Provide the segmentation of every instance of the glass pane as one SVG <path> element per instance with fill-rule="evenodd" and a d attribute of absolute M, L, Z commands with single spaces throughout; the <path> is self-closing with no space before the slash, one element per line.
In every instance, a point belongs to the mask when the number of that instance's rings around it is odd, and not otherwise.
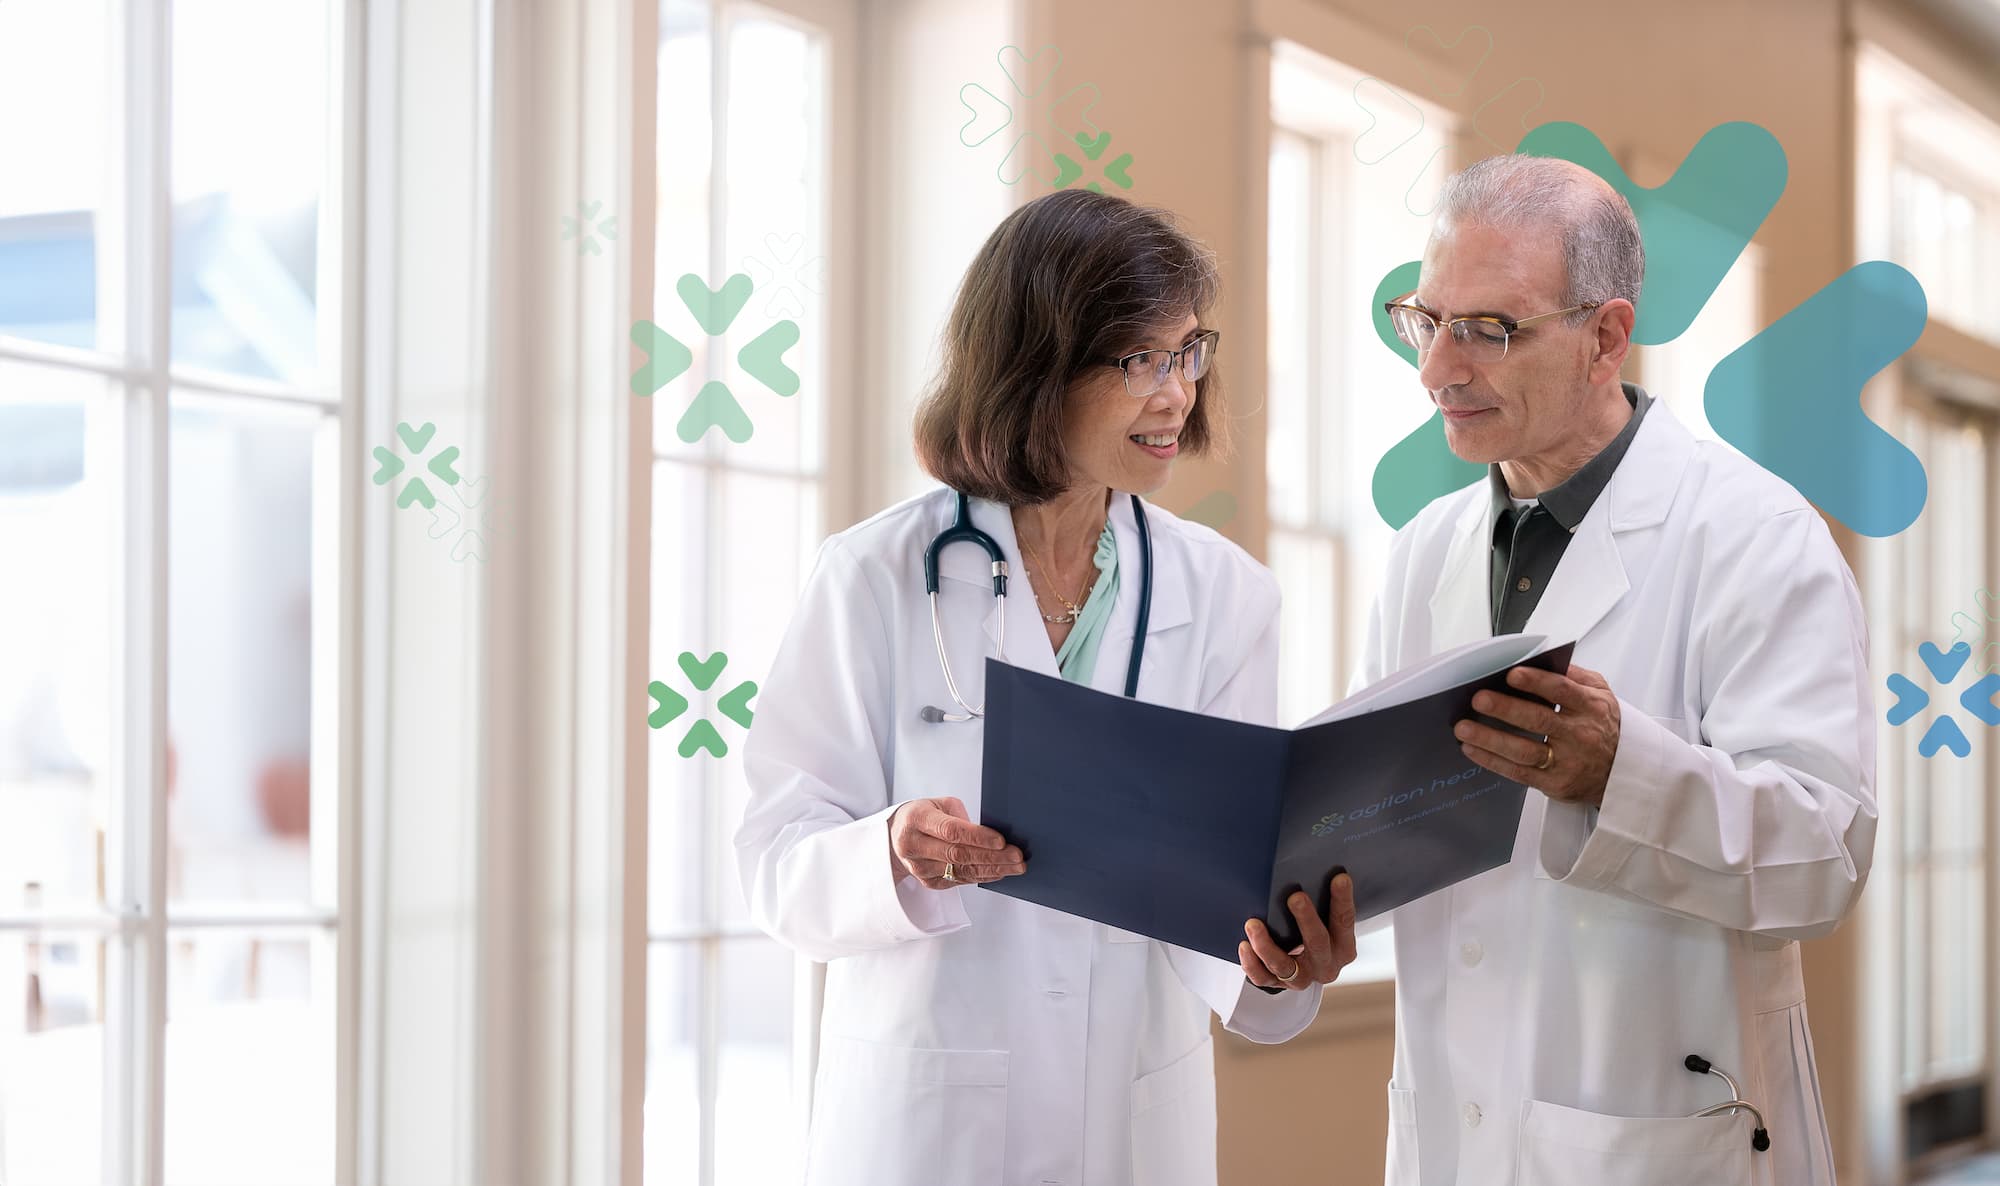
<path fill-rule="evenodd" d="M 1267 478 L 1273 523 L 1291 527 L 1311 526 L 1313 442 L 1311 406 L 1313 337 L 1309 330 L 1311 307 L 1311 258 L 1321 247 L 1312 225 L 1314 175 L 1312 153 L 1302 137 L 1275 132 L 1270 165 L 1268 348 L 1267 443 Z"/>
<path fill-rule="evenodd" d="M 719 593 L 711 616 L 718 639 L 728 639 L 730 661 L 726 676 L 709 691 L 712 700 L 743 679 L 763 683 L 793 613 L 819 541 L 821 509 L 817 485 L 806 481 L 733 473 L 723 476 L 720 493 L 729 524 L 759 524 L 758 530 L 720 530 Z M 713 866 L 720 872 L 715 890 L 720 919 L 727 924 L 748 924 L 748 913 L 742 897 L 731 836 L 747 805 L 747 785 L 743 772 L 741 747 L 733 744 L 726 758 L 711 764 L 710 777 L 718 827 L 711 837 Z M 717 719 L 718 727 L 728 730 L 735 727 Z"/>
<path fill-rule="evenodd" d="M 824 62 L 817 38 L 795 26 L 760 17 L 737 17 L 728 25 L 728 87 L 722 111 L 732 152 L 724 164 L 727 207 L 711 210 L 712 127 L 709 123 L 713 42 L 705 13 L 671 0 L 663 9 L 661 160 L 667 163 L 663 177 L 655 320 L 694 355 L 689 370 L 657 394 L 663 402 L 655 411 L 655 447 L 663 456 L 726 456 L 734 463 L 814 473 L 822 466 L 826 388 Z M 721 336 L 709 338 L 676 291 L 685 276 L 714 289 L 736 274 L 748 277 L 754 290 Z M 711 382 L 723 384 L 750 428 L 749 438 L 738 443 L 704 417 L 686 419 L 698 393 Z M 742 351 L 769 332 L 797 339 L 778 355 L 784 371 L 742 365 Z"/>
<path fill-rule="evenodd" d="M 694 694 L 676 660 L 684 651 L 704 660 L 713 650 L 729 650 L 712 642 L 703 627 L 710 598 L 708 574 L 715 571 L 706 554 L 710 505 L 705 470 L 661 461 L 654 466 L 649 676 L 683 697 Z M 711 874 L 707 864 L 708 801 L 703 792 L 706 765 L 711 759 L 700 749 L 685 760 L 677 752 L 696 713 L 690 711 L 649 732 L 649 925 L 656 933 L 701 925 L 708 915 L 706 885 L 734 883 L 733 864 Z M 649 698 L 644 705 L 650 714 L 658 705 Z"/>
<path fill-rule="evenodd" d="M 112 110 L 117 94 L 108 75 L 113 38 L 108 22 L 111 4 L 78 0 L 11 0 L 0 6 L 0 113 L 0 159 L 11 163 L 0 171 L 0 333 L 83 348 L 97 347 L 97 226 L 108 188 L 106 168 L 111 159 Z"/>
<path fill-rule="evenodd" d="M 306 903 L 311 900 L 312 847 L 309 773 L 314 443 L 322 412 L 243 401 L 200 400 L 175 396 L 171 415 L 169 565 L 169 892 L 173 901 Z"/>
<path fill-rule="evenodd" d="M 0 1181 L 56 1186 L 99 1186 L 101 1169 L 103 1082 L 104 943 L 97 935 L 46 932 L 32 935 L 0 933 Z"/>
<path fill-rule="evenodd" d="M 644 1107 L 644 1179 L 647 1186 L 697 1186 L 700 1180 L 702 1126 L 699 1003 L 705 998 L 698 973 L 697 946 L 678 943 L 653 944 L 649 950 L 646 1100 Z"/>
<path fill-rule="evenodd" d="M 743 17 L 729 24 L 729 86 L 725 110 L 728 128 L 726 255 L 730 270 L 751 276 L 757 291 L 729 332 L 727 352 L 734 365 L 743 347 L 788 319 L 797 327 L 798 343 L 783 359 L 798 376 L 798 394 L 784 398 L 736 364 L 728 381 L 756 427 L 751 440 L 727 449 L 731 462 L 808 473 L 820 470 L 826 393 L 826 316 L 820 260 L 825 251 L 825 65 L 817 39 L 797 27 L 758 17 Z"/>
<path fill-rule="evenodd" d="M 655 394 L 654 427 L 656 451 L 695 457 L 703 447 L 682 443 L 677 434 L 678 423 L 704 383 L 717 377 L 728 356 L 710 349 L 710 340 L 689 314 L 676 290 L 682 276 L 693 274 L 709 285 L 721 285 L 739 264 L 712 251 L 710 216 L 711 164 L 714 149 L 712 91 L 713 40 L 709 22 L 710 0 L 662 0 L 657 112 L 658 206 L 655 219 L 656 260 L 653 316 L 659 327 L 691 351 L 694 359 L 687 372 Z M 756 313 L 755 301 L 746 310 Z"/>
<path fill-rule="evenodd" d="M 334 1176 L 335 1064 L 334 941 L 330 934 L 279 931 L 250 934 L 183 931 L 171 933 L 165 1081 L 165 1180 L 169 1186 L 331 1186 Z"/>
<path fill-rule="evenodd" d="M 328 160 L 338 142 L 327 98 L 331 61 L 326 0 L 176 0 L 173 24 L 173 360 L 185 364 L 309 388 L 320 384 L 318 305 L 321 276 L 321 201 L 326 189 Z"/>
<path fill-rule="evenodd" d="M 111 718 L 109 637 L 113 616 L 114 509 L 120 486 L 107 446 L 115 442 L 103 379 L 77 373 L 0 363 L 0 556 L 15 579 L 0 580 L 0 800 L 0 912 L 21 908 L 31 896 L 43 907 L 59 910 L 85 908 L 103 900 L 103 833 L 108 821 L 108 725 Z"/>
<path fill-rule="evenodd" d="M 722 1018 L 715 1110 L 716 1186 L 789 1186 L 803 1178 L 803 1127 L 786 1119 L 804 1115 L 794 1094 L 792 1038 L 793 998 L 797 977 L 796 962 L 790 950 L 766 939 L 748 939 L 724 943 L 720 1001 Z"/>

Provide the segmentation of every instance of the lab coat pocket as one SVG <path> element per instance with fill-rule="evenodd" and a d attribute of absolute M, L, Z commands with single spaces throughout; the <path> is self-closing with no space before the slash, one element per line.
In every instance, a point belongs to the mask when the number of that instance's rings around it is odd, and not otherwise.
<path fill-rule="evenodd" d="M 1389 1132 L 1385 1178 L 1385 1186 L 1419 1186 L 1421 1181 L 1419 1159 L 1419 1136 L 1416 1091 L 1396 1088 L 1392 1083 L 1388 1088 Z"/>
<path fill-rule="evenodd" d="M 939 1181 L 961 1186 L 997 1186 L 1002 1178 L 1007 1117 L 1008 1053 L 1004 1051 L 902 1048 L 829 1035 L 823 1042 L 815 1095 L 806 1178 L 807 1186 L 935 1186 Z"/>
<path fill-rule="evenodd" d="M 1211 1186 L 1216 1180 L 1216 1104 L 1212 1039 L 1205 1036 L 1193 1050 L 1159 1070 L 1137 1079 L 1132 1086 L 1132 1182 L 1160 1186 Z"/>
<path fill-rule="evenodd" d="M 1745 1112 L 1698 1118 L 1629 1118 L 1593 1113 L 1539 1101 L 1524 1104 L 1515 1182 L 1539 1186 L 1711 1186 L 1752 1186 L 1752 1122 Z"/>

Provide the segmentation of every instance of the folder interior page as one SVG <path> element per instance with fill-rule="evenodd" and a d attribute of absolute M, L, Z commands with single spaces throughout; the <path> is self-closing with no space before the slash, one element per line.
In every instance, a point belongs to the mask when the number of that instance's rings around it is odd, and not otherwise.
<path fill-rule="evenodd" d="M 1507 636 L 1437 656 L 1361 693 L 1297 731 L 1259 726 L 1131 700 L 987 660 L 980 820 L 1023 848 L 1029 870 L 982 888 L 1234 961 L 1244 921 L 1262 915 L 1286 945 L 1296 942 L 1296 925 L 1282 903 L 1293 889 L 1306 888 L 1326 910 L 1330 873 L 1341 866 L 1354 877 L 1357 909 L 1364 919 L 1502 864 L 1510 857 L 1525 790 L 1466 761 L 1452 730 L 1481 686 L 1504 690 L 1506 669 L 1523 663 L 1565 672 L 1570 646 L 1539 653 L 1541 637 Z"/>
<path fill-rule="evenodd" d="M 1507 670 L 1522 665 L 1566 672 L 1572 645 L 1535 653 L 1546 641 L 1538 637 L 1506 636 L 1520 641 L 1500 648 L 1478 644 L 1432 658 L 1387 693 L 1369 697 L 1367 711 L 1303 727 L 1292 734 L 1287 756 L 1285 806 L 1274 847 L 1273 878 L 1265 915 L 1280 943 L 1296 942 L 1296 926 L 1282 905 L 1292 892 L 1305 888 L 1326 910 L 1329 877 L 1344 868 L 1354 880 L 1358 920 L 1365 920 L 1504 864 L 1512 856 L 1526 788 L 1469 761 L 1452 732 L 1458 720 L 1481 717 L 1470 706 L 1480 688 L 1521 695 L 1505 683 Z"/>

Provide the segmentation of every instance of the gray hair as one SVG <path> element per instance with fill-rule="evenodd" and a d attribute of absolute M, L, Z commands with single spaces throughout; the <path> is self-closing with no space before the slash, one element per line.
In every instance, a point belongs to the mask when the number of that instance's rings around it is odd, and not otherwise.
<path fill-rule="evenodd" d="M 1644 251 L 1638 222 L 1627 200 L 1609 185 L 1591 185 L 1580 167 L 1559 159 L 1526 155 L 1500 155 L 1482 159 L 1451 177 L 1445 185 L 1432 238 L 1447 235 L 1455 225 L 1476 224 L 1495 227 L 1554 230 L 1559 234 L 1567 275 L 1562 305 L 1599 304 L 1618 297 L 1638 305 L 1644 274 Z M 1588 313 L 1578 313 L 1566 320 L 1576 322 Z"/>

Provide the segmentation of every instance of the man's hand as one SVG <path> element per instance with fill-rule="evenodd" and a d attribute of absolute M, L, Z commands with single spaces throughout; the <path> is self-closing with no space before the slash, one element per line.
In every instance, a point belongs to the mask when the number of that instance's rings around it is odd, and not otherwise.
<path fill-rule="evenodd" d="M 1009 844 L 997 831 L 972 823 L 962 802 L 954 796 L 906 801 L 892 813 L 888 825 L 892 873 L 896 881 L 907 875 L 918 879 L 927 889 L 942 890 L 965 884 L 984 884 L 1026 871 L 1022 850 Z M 948 867 L 953 877 L 944 878 Z"/>
<path fill-rule="evenodd" d="M 1600 806 L 1620 739 L 1620 703 L 1600 673 L 1572 664 L 1567 677 L 1532 667 L 1516 667 L 1508 672 L 1509 685 L 1553 703 L 1561 711 L 1522 697 L 1482 691 L 1474 695 L 1473 708 L 1479 712 L 1547 738 L 1522 737 L 1472 720 L 1459 721 L 1454 730 L 1467 757 L 1486 769 L 1539 790 L 1555 800 Z"/>
<path fill-rule="evenodd" d="M 1356 959 L 1355 910 L 1351 878 L 1345 872 L 1337 874 L 1331 882 L 1331 931 L 1316 913 L 1311 897 L 1301 891 L 1291 895 L 1287 903 L 1300 928 L 1303 942 L 1290 953 L 1282 952 L 1263 921 L 1255 918 L 1245 923 L 1247 939 L 1239 943 L 1239 961 L 1249 981 L 1262 988 L 1302 991 L 1315 984 L 1334 983 L 1341 969 Z"/>

